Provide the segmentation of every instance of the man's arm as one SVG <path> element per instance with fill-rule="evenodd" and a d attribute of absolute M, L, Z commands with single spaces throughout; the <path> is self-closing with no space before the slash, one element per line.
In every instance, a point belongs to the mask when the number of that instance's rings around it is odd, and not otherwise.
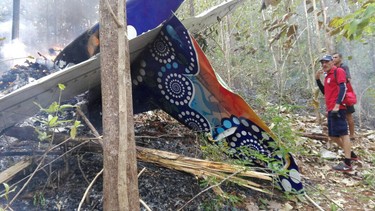
<path fill-rule="evenodd" d="M 345 96 L 346 92 L 346 72 L 341 68 L 337 68 L 335 71 L 335 76 L 337 84 L 338 82 L 339 90 L 338 97 L 337 97 L 335 106 L 333 109 L 333 111 L 338 111 L 341 104 Z"/>
<path fill-rule="evenodd" d="M 337 98 L 335 106 L 332 111 L 335 112 L 337 112 L 338 111 L 343 100 L 345 95 L 346 89 L 345 83 L 340 83 L 339 86 L 339 91 L 338 98 Z"/>
<path fill-rule="evenodd" d="M 346 91 L 346 87 L 345 83 L 340 83 L 339 86 L 339 92 L 338 97 L 336 101 L 336 104 L 341 104 L 345 96 Z"/>
<path fill-rule="evenodd" d="M 318 70 L 320 71 L 317 71 L 315 76 L 316 80 L 316 82 L 319 88 L 323 95 L 324 95 L 324 86 L 321 81 L 320 78 L 320 76 L 322 72 L 322 70 Z"/>

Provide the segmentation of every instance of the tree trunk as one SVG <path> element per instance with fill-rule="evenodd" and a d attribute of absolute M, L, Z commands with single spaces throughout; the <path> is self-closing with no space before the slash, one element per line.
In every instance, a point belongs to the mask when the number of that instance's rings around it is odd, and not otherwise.
<path fill-rule="evenodd" d="M 327 48 L 327 52 L 330 54 L 334 52 L 335 50 L 333 39 L 333 37 L 331 37 L 328 33 L 328 29 L 327 31 L 328 25 L 328 18 L 327 14 L 326 5 L 324 0 L 320 0 L 321 8 L 322 8 L 323 22 L 323 28 L 324 34 L 323 32 L 324 37 L 325 47 Z"/>
<path fill-rule="evenodd" d="M 307 78 L 308 89 L 311 90 L 312 98 L 314 99 L 311 99 L 317 103 L 313 103 L 314 107 L 314 110 L 316 114 L 317 120 L 317 121 L 320 125 L 322 121 L 319 109 L 320 105 L 318 97 L 319 93 L 315 94 L 316 90 L 313 86 L 312 84 L 314 84 L 315 80 L 315 72 L 318 70 L 315 70 L 315 64 L 313 55 L 311 47 L 312 45 L 312 41 L 311 33 L 310 24 L 308 16 L 308 12 L 307 5 L 306 1 L 304 1 L 304 5 L 305 17 L 307 29 L 307 44 L 308 52 L 310 63 L 312 65 L 305 65 L 305 71 Z M 309 68 L 312 67 L 312 73 L 310 74 Z M 314 18 L 315 16 L 315 10 L 314 12 Z M 320 40 L 318 40 L 319 44 Z"/>
<path fill-rule="evenodd" d="M 19 38 L 19 31 L 20 13 L 20 0 L 13 0 L 13 13 L 12 30 L 12 40 Z"/>
<path fill-rule="evenodd" d="M 103 143 L 104 183 L 103 191 L 104 199 L 103 210 L 130 210 L 135 211 L 140 209 L 137 173 L 136 158 L 133 117 L 129 51 L 126 27 L 125 10 L 125 1 L 107 0 L 100 0 L 100 35 L 101 41 L 100 45 L 101 51 L 101 77 L 103 113 Z"/>
<path fill-rule="evenodd" d="M 233 87 L 232 78 L 233 72 L 232 74 L 231 67 L 231 62 L 230 64 L 231 58 L 231 32 L 230 34 L 231 26 L 231 20 L 230 15 L 227 15 L 225 18 L 225 23 L 223 23 L 223 34 L 225 42 L 224 45 L 225 58 L 227 77 L 227 82 L 229 87 Z"/>
<path fill-rule="evenodd" d="M 189 12 L 191 17 L 194 17 L 195 15 L 194 0 L 189 0 Z"/>

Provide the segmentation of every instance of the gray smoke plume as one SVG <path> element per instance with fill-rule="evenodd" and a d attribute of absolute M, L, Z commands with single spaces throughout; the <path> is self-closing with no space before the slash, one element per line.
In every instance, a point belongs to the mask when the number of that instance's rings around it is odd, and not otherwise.
<path fill-rule="evenodd" d="M 38 58 L 40 54 L 47 57 L 48 59 L 52 59 L 57 50 L 62 49 L 74 39 L 87 29 L 96 23 L 99 18 L 98 9 L 98 0 L 88 1 L 64 0 L 49 0 L 21 1 L 20 20 L 19 39 L 11 41 L 12 33 L 12 6 L 13 0 L 2 0 L 0 3 L 0 74 L 16 64 L 22 63 L 29 57 Z"/>

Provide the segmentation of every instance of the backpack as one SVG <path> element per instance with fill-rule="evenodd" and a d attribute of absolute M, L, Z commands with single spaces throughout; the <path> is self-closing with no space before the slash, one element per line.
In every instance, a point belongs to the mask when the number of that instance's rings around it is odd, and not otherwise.
<path fill-rule="evenodd" d="M 352 106 L 357 103 L 357 100 L 356 95 L 352 87 L 350 82 L 347 82 L 346 85 L 347 88 L 345 96 L 343 101 L 342 102 L 343 105 L 348 106 Z M 334 76 L 337 84 L 338 84 L 336 75 L 337 67 L 334 71 Z"/>

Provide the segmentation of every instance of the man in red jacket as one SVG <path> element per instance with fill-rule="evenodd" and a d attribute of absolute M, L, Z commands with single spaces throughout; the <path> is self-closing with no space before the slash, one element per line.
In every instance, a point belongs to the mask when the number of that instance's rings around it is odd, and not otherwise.
<path fill-rule="evenodd" d="M 338 144 L 344 151 L 345 157 L 344 161 L 332 167 L 334 170 L 343 171 L 345 172 L 352 171 L 351 161 L 358 159 L 357 155 L 351 150 L 351 144 L 350 139 L 348 133 L 348 127 L 346 119 L 346 107 L 342 105 L 342 101 L 344 98 L 346 90 L 346 76 L 345 72 L 342 68 L 338 68 L 334 66 L 333 59 L 331 55 L 326 55 L 319 61 L 321 62 L 322 70 L 319 70 L 316 74 L 316 81 L 318 86 L 325 97 L 326 109 L 328 113 L 328 129 L 329 135 L 331 140 Z M 324 72 L 325 74 L 324 87 L 320 80 L 320 75 Z M 336 74 L 334 73 L 336 70 Z"/>

